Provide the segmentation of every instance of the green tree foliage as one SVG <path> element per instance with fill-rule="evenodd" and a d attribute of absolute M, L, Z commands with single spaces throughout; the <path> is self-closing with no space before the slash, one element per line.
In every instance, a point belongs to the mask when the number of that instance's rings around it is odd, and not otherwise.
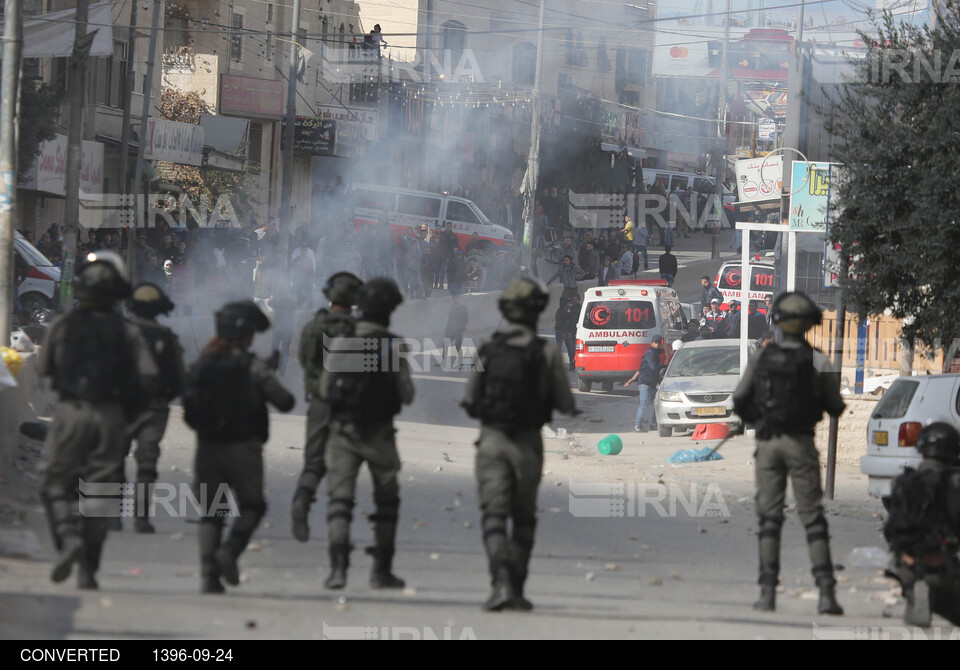
<path fill-rule="evenodd" d="M 21 81 L 20 100 L 20 112 L 18 162 L 18 176 L 22 177 L 33 164 L 40 151 L 40 146 L 43 141 L 51 140 L 55 137 L 59 117 L 60 95 L 48 86 L 33 80 L 25 79 Z"/>
<path fill-rule="evenodd" d="M 838 87 L 831 109 L 820 110 L 828 117 L 827 129 L 835 135 L 832 157 L 845 165 L 842 176 L 831 184 L 831 200 L 838 205 L 828 235 L 850 258 L 851 278 L 841 277 L 840 283 L 847 306 L 863 317 L 889 310 L 904 321 L 903 337 L 931 345 L 938 339 L 948 342 L 960 334 L 960 161 L 960 62 L 960 5 L 957 0 L 945 0 L 934 28 L 900 24 L 888 12 L 874 22 L 872 34 L 860 33 L 869 45 L 866 59 L 858 65 L 855 81 Z"/>

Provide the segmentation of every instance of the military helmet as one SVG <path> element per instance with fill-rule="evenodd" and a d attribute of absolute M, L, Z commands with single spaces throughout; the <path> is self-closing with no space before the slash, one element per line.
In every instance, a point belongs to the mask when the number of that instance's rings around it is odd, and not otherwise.
<path fill-rule="evenodd" d="M 261 309 L 251 300 L 229 303 L 223 306 L 215 315 L 216 332 L 219 337 L 230 340 L 238 340 L 251 336 L 256 332 L 262 332 L 270 329 L 270 321 Z"/>
<path fill-rule="evenodd" d="M 785 332 L 792 333 L 802 333 L 822 322 L 822 313 L 819 307 L 805 294 L 797 292 L 791 292 L 780 295 L 773 304 L 772 322 Z"/>
<path fill-rule="evenodd" d="M 925 458 L 930 458 L 953 464 L 960 460 L 960 433 L 952 424 L 942 421 L 938 421 L 929 424 L 920 431 L 916 444 L 917 448 Z"/>
<path fill-rule="evenodd" d="M 112 302 L 128 298 L 131 293 L 131 286 L 124 276 L 124 264 L 119 255 L 111 251 L 98 251 L 88 254 L 83 264 L 79 266 L 74 279 L 74 292 L 77 299 L 82 301 L 101 302 Z"/>
<path fill-rule="evenodd" d="M 537 281 L 524 277 L 513 281 L 503 292 L 498 301 L 498 307 L 505 318 L 512 322 L 528 323 L 532 321 L 535 323 L 538 316 L 545 308 L 549 300 L 549 296 Z"/>
<path fill-rule="evenodd" d="M 363 284 L 363 281 L 350 272 L 340 272 L 329 277 L 323 288 L 323 295 L 333 304 L 348 306 L 352 306 L 356 303 L 358 291 Z"/>
<path fill-rule="evenodd" d="M 367 317 L 372 315 L 389 316 L 403 301 L 403 297 L 395 281 L 386 277 L 376 277 L 359 286 L 356 297 L 356 304 L 362 316 Z"/>
<path fill-rule="evenodd" d="M 161 288 L 152 283 L 145 282 L 137 285 L 133 290 L 132 295 L 127 302 L 128 309 L 136 315 L 151 318 L 161 314 L 168 314 L 175 306 Z"/>

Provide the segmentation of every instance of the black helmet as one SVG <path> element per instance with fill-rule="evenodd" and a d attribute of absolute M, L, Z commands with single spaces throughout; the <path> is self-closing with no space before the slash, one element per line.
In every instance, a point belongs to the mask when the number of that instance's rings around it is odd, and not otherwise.
<path fill-rule="evenodd" d="M 130 298 L 127 302 L 128 309 L 136 315 L 148 318 L 153 318 L 160 314 L 168 314 L 175 306 L 162 289 L 155 284 L 144 282 L 135 287 Z"/>
<path fill-rule="evenodd" d="M 822 321 L 822 313 L 819 307 L 805 294 L 797 292 L 781 294 L 774 303 L 773 307 L 772 322 L 788 333 L 803 333 L 815 325 L 819 325 Z"/>
<path fill-rule="evenodd" d="M 375 277 L 362 285 L 357 291 L 356 304 L 363 318 L 369 320 L 382 321 L 390 315 L 404 300 L 396 283 L 392 279 L 385 277 Z"/>
<path fill-rule="evenodd" d="M 954 426 L 943 421 L 936 421 L 928 425 L 921 430 L 917 439 L 916 446 L 923 456 L 952 464 L 956 463 L 960 457 L 960 434 Z"/>
<path fill-rule="evenodd" d="M 340 272 L 329 277 L 323 288 L 323 293 L 331 303 L 350 307 L 356 303 L 358 291 L 363 284 L 363 281 L 350 272 Z"/>
<path fill-rule="evenodd" d="M 74 279 L 74 290 L 75 296 L 79 301 L 100 302 L 113 302 L 127 298 L 131 295 L 131 286 L 124 276 L 124 264 L 119 255 L 110 251 L 98 251 L 89 254 L 82 265 L 80 265 Z"/>
<path fill-rule="evenodd" d="M 528 324 L 535 324 L 538 316 L 545 309 L 550 297 L 537 281 L 524 277 L 513 281 L 502 293 L 498 302 L 498 307 L 505 318 L 512 322 Z"/>
<path fill-rule="evenodd" d="M 216 332 L 219 337 L 229 340 L 239 340 L 252 335 L 256 332 L 263 332 L 270 328 L 270 321 L 260 308 L 251 300 L 225 304 L 215 315 Z"/>

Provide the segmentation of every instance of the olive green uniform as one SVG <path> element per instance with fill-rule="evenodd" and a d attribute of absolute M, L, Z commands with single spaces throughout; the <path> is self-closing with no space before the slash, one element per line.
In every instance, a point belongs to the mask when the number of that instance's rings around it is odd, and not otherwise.
<path fill-rule="evenodd" d="M 401 466 L 396 444 L 392 416 L 387 418 L 381 408 L 372 408 L 381 418 L 360 421 L 345 420 L 334 411 L 331 417 L 331 430 L 326 449 L 327 486 L 329 498 L 327 512 L 328 541 L 331 549 L 350 546 L 350 526 L 355 499 L 356 482 L 360 466 L 366 461 L 372 477 L 376 511 L 370 518 L 374 523 L 375 546 L 372 553 L 388 557 L 393 555 L 400 502 L 398 476 Z M 393 382 L 389 387 L 381 387 L 381 391 L 399 404 L 408 405 L 414 400 L 414 388 L 407 360 L 400 355 L 399 341 L 394 340 L 389 346 L 389 356 L 384 356 L 384 365 L 391 370 L 388 376 L 382 366 L 379 372 L 368 372 L 370 376 L 381 375 Z M 345 369 L 340 363 L 345 356 L 357 356 L 361 354 L 333 351 L 328 353 L 330 361 L 320 379 L 320 397 L 328 400 L 334 376 L 329 370 Z M 359 320 L 355 329 L 355 338 L 396 338 L 386 328 L 374 322 Z"/>
<path fill-rule="evenodd" d="M 492 577 L 506 565 L 515 580 L 514 587 L 521 596 L 534 541 L 538 488 L 542 477 L 543 449 L 540 426 L 509 433 L 486 425 L 481 425 L 475 461 L 479 503 L 482 517 L 483 539 Z M 570 414 L 576 410 L 560 348 L 550 342 L 545 342 L 543 350 L 544 364 L 541 368 L 541 379 L 537 386 L 541 393 L 540 406 Z M 514 323 L 506 330 L 508 346 L 526 347 L 537 336 L 535 330 L 528 326 Z M 482 388 L 481 379 L 482 372 L 477 371 L 468 380 L 463 405 L 469 407 L 477 405 Z M 508 520 L 512 520 L 512 528 L 508 536 Z"/>
<path fill-rule="evenodd" d="M 788 476 L 792 483 L 798 514 L 805 528 L 813 575 L 819 585 L 835 583 L 829 546 L 828 525 L 823 512 L 819 457 L 814 441 L 815 423 L 803 425 L 798 421 L 785 434 L 758 440 L 755 454 L 757 491 L 756 510 L 759 520 L 760 585 L 774 585 L 778 584 L 781 528 L 784 521 L 785 494 Z M 813 351 L 815 374 L 814 383 L 818 385 L 822 408 L 831 416 L 840 416 L 845 406 L 839 391 L 839 375 L 833 371 L 829 359 L 817 350 Z M 757 383 L 759 351 L 750 361 L 743 377 L 734 394 L 734 402 L 737 407 L 752 400 Z M 796 338 L 786 337 L 779 346 L 784 349 L 795 349 L 808 344 Z M 798 405 L 812 400 L 798 397 L 795 401 Z"/>
<path fill-rule="evenodd" d="M 227 538 L 221 542 L 225 516 L 218 514 L 205 514 L 199 521 L 199 545 L 202 576 L 204 580 L 219 580 L 222 571 L 217 558 L 218 551 L 224 550 L 233 561 L 244 551 L 267 509 L 264 494 L 264 469 L 262 453 L 267 426 L 261 426 L 260 434 L 231 440 L 199 439 L 195 457 L 194 474 L 195 494 L 199 500 L 213 501 L 222 483 L 230 487 L 240 515 L 232 521 Z M 253 408 L 264 408 L 268 402 L 282 412 L 289 412 L 295 405 L 295 397 L 285 389 L 267 363 L 252 355 L 249 362 L 252 381 L 253 393 L 250 403 Z M 229 355 L 246 356 L 244 349 L 234 348 Z"/>

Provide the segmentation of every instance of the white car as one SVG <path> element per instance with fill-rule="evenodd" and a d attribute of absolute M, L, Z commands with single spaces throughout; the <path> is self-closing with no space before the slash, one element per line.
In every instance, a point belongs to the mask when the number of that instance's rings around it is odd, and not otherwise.
<path fill-rule="evenodd" d="M 960 400 L 960 374 L 937 375 L 905 377 L 897 379 L 885 393 L 870 417 L 867 426 L 867 455 L 861 458 L 860 471 L 868 476 L 868 490 L 870 495 L 881 497 L 890 494 L 892 481 L 907 467 L 917 468 L 923 458 L 915 446 L 920 430 L 931 421 L 944 419 L 960 429 L 960 412 L 957 407 Z"/>

